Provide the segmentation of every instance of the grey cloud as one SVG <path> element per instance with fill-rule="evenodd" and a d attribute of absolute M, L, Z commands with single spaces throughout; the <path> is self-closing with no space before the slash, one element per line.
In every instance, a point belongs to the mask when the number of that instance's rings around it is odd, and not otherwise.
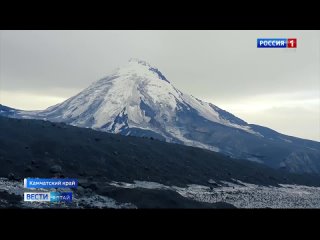
<path fill-rule="evenodd" d="M 320 92 L 320 31 L 0 31 L 0 90 L 12 92 L 24 92 L 66 98 L 77 93 L 94 81 L 100 79 L 113 69 L 125 64 L 132 57 L 141 58 L 160 69 L 167 78 L 178 88 L 199 98 L 208 99 L 219 102 L 238 102 L 245 98 L 259 95 L 278 94 L 294 92 Z M 256 39 L 260 37 L 293 37 L 298 39 L 298 46 L 297 50 L 289 49 L 256 49 Z"/>

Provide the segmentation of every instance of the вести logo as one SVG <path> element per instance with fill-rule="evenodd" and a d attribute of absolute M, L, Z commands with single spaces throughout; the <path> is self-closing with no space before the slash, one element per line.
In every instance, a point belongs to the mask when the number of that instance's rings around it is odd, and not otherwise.
<path fill-rule="evenodd" d="M 72 202 L 72 192 L 25 192 L 24 195 L 24 201 L 31 202 Z"/>

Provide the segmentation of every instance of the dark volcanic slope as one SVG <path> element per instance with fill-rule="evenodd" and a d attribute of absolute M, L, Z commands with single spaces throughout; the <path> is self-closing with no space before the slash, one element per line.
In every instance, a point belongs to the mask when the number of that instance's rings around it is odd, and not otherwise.
<path fill-rule="evenodd" d="M 90 180 L 90 182 L 111 181 L 121 181 L 130 182 L 134 180 L 151 181 L 157 182 L 167 185 L 185 186 L 187 184 L 200 184 L 209 186 L 208 180 L 212 179 L 216 181 L 223 180 L 232 181 L 231 178 L 251 183 L 267 185 L 275 185 L 279 183 L 293 183 L 320 186 L 320 177 L 308 175 L 296 175 L 272 169 L 256 163 L 233 160 L 221 154 L 197 148 L 162 142 L 156 140 L 110 134 L 87 129 L 79 128 L 57 123 L 37 120 L 25 120 L 0 117 L 0 177 L 9 177 L 19 179 L 26 177 L 50 177 L 57 176 L 73 177 Z"/>

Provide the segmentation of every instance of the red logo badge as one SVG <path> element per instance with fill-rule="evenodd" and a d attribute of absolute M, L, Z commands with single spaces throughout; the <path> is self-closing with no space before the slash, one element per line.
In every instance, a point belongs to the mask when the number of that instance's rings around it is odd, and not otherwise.
<path fill-rule="evenodd" d="M 287 39 L 287 48 L 297 48 L 297 39 L 295 38 L 291 38 Z"/>

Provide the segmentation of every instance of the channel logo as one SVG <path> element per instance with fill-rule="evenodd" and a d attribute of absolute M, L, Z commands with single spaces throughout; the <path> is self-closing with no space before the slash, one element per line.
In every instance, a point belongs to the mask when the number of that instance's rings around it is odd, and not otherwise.
<path fill-rule="evenodd" d="M 25 192 L 24 195 L 24 201 L 33 202 L 50 202 L 50 193 L 48 192 Z"/>
<path fill-rule="evenodd" d="M 297 48 L 297 39 L 295 38 L 258 38 L 257 41 L 257 48 Z"/>
<path fill-rule="evenodd" d="M 72 192 L 25 192 L 24 195 L 24 201 L 31 202 L 72 202 Z"/>

